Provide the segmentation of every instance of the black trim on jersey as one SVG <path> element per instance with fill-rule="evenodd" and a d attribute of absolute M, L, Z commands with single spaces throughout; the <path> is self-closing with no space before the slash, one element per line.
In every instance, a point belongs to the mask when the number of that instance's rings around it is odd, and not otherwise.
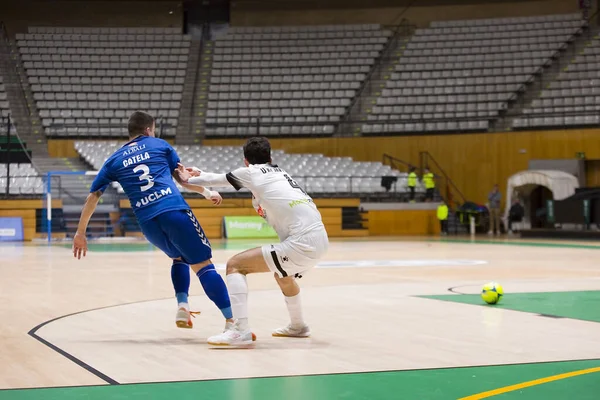
<path fill-rule="evenodd" d="M 235 189 L 239 191 L 243 186 L 240 180 L 236 177 L 230 172 L 226 174 L 226 178 L 227 180 Z"/>
<path fill-rule="evenodd" d="M 277 255 L 275 251 L 271 251 L 271 255 L 274 263 L 276 267 L 281 274 L 284 278 L 288 276 L 288 275 L 283 268 L 282 268 L 280 263 L 279 262 Z"/>

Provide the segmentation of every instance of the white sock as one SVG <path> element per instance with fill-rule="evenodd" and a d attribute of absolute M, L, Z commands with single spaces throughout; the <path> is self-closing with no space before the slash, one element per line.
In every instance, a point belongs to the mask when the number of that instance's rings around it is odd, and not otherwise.
<path fill-rule="evenodd" d="M 226 275 L 228 289 L 231 302 L 233 317 L 238 320 L 239 327 L 242 329 L 247 329 L 248 325 L 248 308 L 247 304 L 248 290 L 246 275 L 235 273 Z"/>
<path fill-rule="evenodd" d="M 179 309 L 183 308 L 187 311 L 189 311 L 189 304 L 187 303 L 178 303 L 178 307 Z"/>
<path fill-rule="evenodd" d="M 305 322 L 304 322 L 301 302 L 300 293 L 297 294 L 297 295 L 289 297 L 285 296 L 285 300 L 288 310 L 290 317 L 292 327 L 301 327 L 305 326 Z"/>

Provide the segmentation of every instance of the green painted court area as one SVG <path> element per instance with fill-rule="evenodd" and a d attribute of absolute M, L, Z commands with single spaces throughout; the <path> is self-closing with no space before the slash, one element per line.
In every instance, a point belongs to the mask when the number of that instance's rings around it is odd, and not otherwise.
<path fill-rule="evenodd" d="M 156 399 L 215 399 L 298 400 L 321 399 L 373 400 L 394 399 L 437 400 L 458 399 L 497 388 L 558 374 L 600 366 L 600 360 L 482 367 L 457 368 L 430 370 L 402 371 L 268 378 L 124 385 L 0 391 L 0 400 L 73 400 L 77 399 L 98 400 L 121 399 L 139 400 Z M 496 397 L 500 399 L 550 400 L 569 398 L 569 394 L 577 393 L 577 400 L 596 400 L 600 391 L 600 374 L 593 373 L 503 394 Z"/>
<path fill-rule="evenodd" d="M 510 293 L 508 288 L 504 287 L 505 295 L 499 304 L 493 305 L 488 305 L 484 303 L 479 294 L 455 294 L 441 295 L 419 296 L 419 297 L 487 307 L 499 308 L 558 317 L 577 319 L 596 322 L 600 322 L 600 291 L 556 292 L 528 293 Z"/>

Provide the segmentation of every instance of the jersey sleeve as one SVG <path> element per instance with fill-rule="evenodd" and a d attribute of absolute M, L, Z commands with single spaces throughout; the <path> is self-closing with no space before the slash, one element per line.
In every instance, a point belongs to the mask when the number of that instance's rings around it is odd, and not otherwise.
<path fill-rule="evenodd" d="M 250 174 L 250 169 L 242 167 L 230 172 L 226 174 L 227 181 L 238 191 L 244 187 L 250 189 L 252 184 Z"/>
<path fill-rule="evenodd" d="M 180 162 L 180 159 L 176 151 L 167 143 L 167 149 L 166 151 L 167 159 L 170 171 L 173 172 L 177 167 Z"/>
<path fill-rule="evenodd" d="M 100 170 L 96 176 L 90 188 L 90 194 L 99 191 L 104 192 L 107 187 L 110 183 L 114 181 L 111 176 L 109 169 L 109 164 L 107 161 Z"/>

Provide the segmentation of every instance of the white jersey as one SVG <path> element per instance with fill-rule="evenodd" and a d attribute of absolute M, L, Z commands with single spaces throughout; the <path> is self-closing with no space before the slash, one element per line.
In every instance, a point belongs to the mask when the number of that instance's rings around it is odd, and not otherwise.
<path fill-rule="evenodd" d="M 253 193 L 253 205 L 259 215 L 267 220 L 277 233 L 281 241 L 293 236 L 298 236 L 317 228 L 324 228 L 321 216 L 311 197 L 281 168 L 275 165 L 261 164 L 237 169 L 227 174 L 226 178 L 235 189 L 240 190 L 243 186 Z"/>

